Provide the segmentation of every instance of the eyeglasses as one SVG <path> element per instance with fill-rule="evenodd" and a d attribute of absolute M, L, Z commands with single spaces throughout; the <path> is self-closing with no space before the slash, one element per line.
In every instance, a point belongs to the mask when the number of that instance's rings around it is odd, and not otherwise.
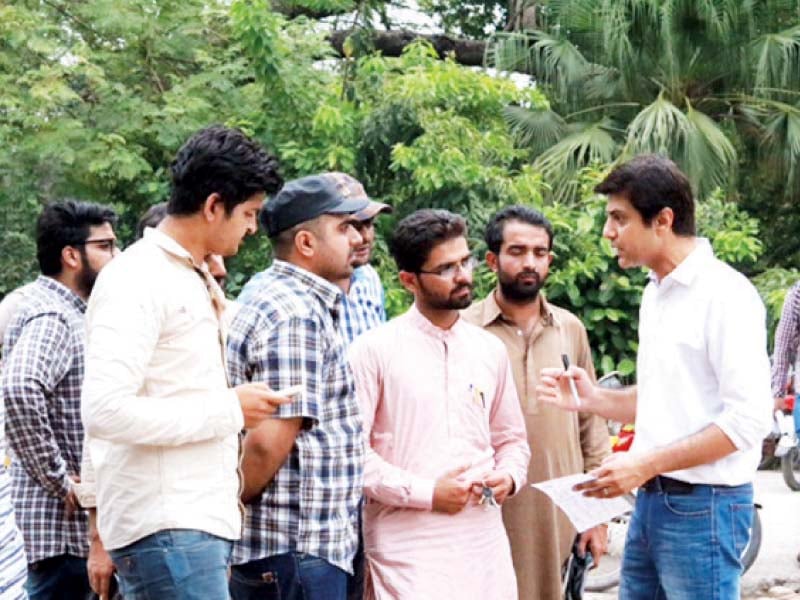
<path fill-rule="evenodd" d="M 87 245 L 96 245 L 100 250 L 112 253 L 117 247 L 117 240 L 114 238 L 104 238 L 102 239 L 89 239 L 82 242 L 78 242 L 70 245 L 76 246 Z"/>
<path fill-rule="evenodd" d="M 417 273 L 435 275 L 444 278 L 452 278 L 460 271 L 469 274 L 472 272 L 477 265 L 477 261 L 473 256 L 469 256 L 459 262 L 447 264 L 432 270 L 418 270 Z"/>

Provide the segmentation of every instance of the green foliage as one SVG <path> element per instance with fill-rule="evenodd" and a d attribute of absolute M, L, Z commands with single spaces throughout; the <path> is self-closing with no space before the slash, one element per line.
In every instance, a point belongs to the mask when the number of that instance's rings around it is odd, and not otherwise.
<path fill-rule="evenodd" d="M 773 347 L 774 332 L 780 319 L 785 298 L 790 287 L 800 280 L 800 271 L 793 269 L 771 268 L 754 277 L 753 281 L 766 305 L 768 322 L 768 331 L 770 335 L 769 348 Z"/>
<path fill-rule="evenodd" d="M 486 63 L 501 68 L 528 70 L 545 89 L 553 109 L 509 110 L 506 116 L 521 140 L 529 140 L 535 153 L 534 165 L 543 171 L 557 199 L 576 199 L 575 174 L 583 166 L 598 160 L 607 162 L 645 152 L 661 152 L 675 159 L 690 178 L 699 198 L 718 188 L 735 197 L 738 183 L 759 172 L 771 182 L 781 182 L 780 192 L 796 202 L 800 195 L 800 43 L 800 14 L 796 1 L 774 0 L 759 2 L 688 0 L 552 0 L 536 4 L 539 17 L 535 31 L 494 33 L 487 50 Z"/>

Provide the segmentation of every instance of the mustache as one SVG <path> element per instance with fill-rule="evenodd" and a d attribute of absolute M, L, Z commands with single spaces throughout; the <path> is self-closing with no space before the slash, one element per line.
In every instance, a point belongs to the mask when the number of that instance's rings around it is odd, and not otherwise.
<path fill-rule="evenodd" d="M 457 287 L 453 289 L 452 293 L 455 294 L 461 291 L 466 290 L 472 291 L 472 290 L 474 286 L 473 284 L 462 284 Z"/>
<path fill-rule="evenodd" d="M 535 278 L 538 282 L 541 278 L 540 275 L 535 271 L 523 271 L 516 275 L 515 280 L 519 280 L 525 277 L 530 277 Z"/>

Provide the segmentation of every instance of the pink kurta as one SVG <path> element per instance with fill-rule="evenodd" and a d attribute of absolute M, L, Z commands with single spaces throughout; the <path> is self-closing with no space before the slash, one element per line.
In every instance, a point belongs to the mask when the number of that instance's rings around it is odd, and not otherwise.
<path fill-rule="evenodd" d="M 481 481 L 492 469 L 509 473 L 519 491 L 525 483 L 530 454 L 525 427 L 505 347 L 497 338 L 460 318 L 450 330 L 438 329 L 413 307 L 407 313 L 361 336 L 351 347 L 350 356 L 368 444 L 365 473 L 364 540 L 368 568 L 367 597 L 379 600 L 517 599 L 517 587 L 508 543 L 499 508 L 470 504 L 454 516 L 431 511 L 435 479 L 461 466 L 470 465 L 462 477 L 468 481 Z"/>

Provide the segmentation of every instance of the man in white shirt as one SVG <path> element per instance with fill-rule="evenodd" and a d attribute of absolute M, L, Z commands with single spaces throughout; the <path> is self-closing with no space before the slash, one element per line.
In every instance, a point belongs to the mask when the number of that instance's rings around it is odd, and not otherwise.
<path fill-rule="evenodd" d="M 101 273 L 87 311 L 87 355 L 81 410 L 92 469 L 82 468 L 82 479 L 96 481 L 97 528 L 117 570 L 125 599 L 157 598 L 227 600 L 227 569 L 233 540 L 240 538 L 242 518 L 239 502 L 239 431 L 259 424 L 287 399 L 278 396 L 262 383 L 245 384 L 229 389 L 224 362 L 225 344 L 224 296 L 203 262 L 209 254 L 235 255 L 245 235 L 256 233 L 256 218 L 266 193 L 276 192 L 280 185 L 276 160 L 238 130 L 215 126 L 199 131 L 180 149 L 172 167 L 172 187 L 165 220 L 119 256 L 120 267 Z"/>
<path fill-rule="evenodd" d="M 621 390 L 606 390 L 593 385 L 583 370 L 573 366 L 569 370 L 543 369 L 539 398 L 575 411 L 579 407 L 569 391 L 568 378 L 574 379 L 581 402 L 580 409 L 625 423 L 635 420 L 636 436 L 631 452 L 613 455 L 591 473 L 597 478 L 579 487 L 589 497 L 615 497 L 639 487 L 623 560 L 619 599 L 739 599 L 740 555 L 748 541 L 753 509 L 752 482 L 760 457 L 761 441 L 771 426 L 770 370 L 766 347 L 765 310 L 757 292 L 745 277 L 714 257 L 709 241 L 695 237 L 694 204 L 688 180 L 669 159 L 651 155 L 638 157 L 614 169 L 594 190 L 608 196 L 607 218 L 602 234 L 611 242 L 622 268 L 647 267 L 652 271 L 641 303 L 637 365 L 638 385 Z"/>

